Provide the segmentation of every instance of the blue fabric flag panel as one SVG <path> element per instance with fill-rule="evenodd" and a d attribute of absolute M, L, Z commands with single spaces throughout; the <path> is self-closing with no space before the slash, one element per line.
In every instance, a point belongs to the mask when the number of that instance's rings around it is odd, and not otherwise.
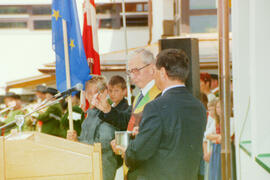
<path fill-rule="evenodd" d="M 70 69 L 71 87 L 81 82 L 84 86 L 85 81 L 89 79 L 90 70 L 87 62 L 83 44 L 81 34 L 79 22 L 77 14 L 77 8 L 75 0 L 53 0 L 52 3 L 52 43 L 56 56 L 56 77 L 57 89 L 61 92 L 67 89 L 66 77 L 65 62 L 64 43 L 63 30 L 62 19 L 66 20 L 67 28 L 68 46 Z"/>

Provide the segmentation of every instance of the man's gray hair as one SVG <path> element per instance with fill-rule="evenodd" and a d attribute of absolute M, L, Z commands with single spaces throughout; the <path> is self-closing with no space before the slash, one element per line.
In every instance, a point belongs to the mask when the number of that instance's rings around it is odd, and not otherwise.
<path fill-rule="evenodd" d="M 129 59 L 130 61 L 131 57 L 133 57 L 137 55 L 139 55 L 142 59 L 142 61 L 146 64 L 154 64 L 156 63 L 156 59 L 151 51 L 150 51 L 142 48 L 138 49 L 132 52 Z"/>

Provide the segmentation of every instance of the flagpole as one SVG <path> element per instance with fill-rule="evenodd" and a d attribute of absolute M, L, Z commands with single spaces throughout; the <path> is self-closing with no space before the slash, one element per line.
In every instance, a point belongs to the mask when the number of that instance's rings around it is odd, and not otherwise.
<path fill-rule="evenodd" d="M 71 88 L 70 71 L 69 57 L 68 46 L 67 29 L 67 27 L 66 20 L 62 19 L 63 32 L 64 44 L 65 61 L 66 77 L 67 89 Z M 73 131 L 74 130 L 73 125 L 72 107 L 72 102 L 71 97 L 70 95 L 68 98 L 68 103 L 69 119 L 69 130 Z"/>
<path fill-rule="evenodd" d="M 126 68 L 127 70 L 128 66 L 128 60 L 127 62 L 128 52 L 127 37 L 126 22 L 125 5 L 125 0 L 122 0 L 122 8 L 123 22 L 124 34 L 125 52 Z M 128 104 L 131 105 L 131 97 L 130 84 L 129 77 L 127 74 L 127 86 L 128 100 Z M 123 163 L 123 170 L 124 180 L 127 180 L 128 167 L 126 165 L 124 160 Z"/>
<path fill-rule="evenodd" d="M 218 31 L 219 43 L 219 75 L 220 89 L 221 111 L 221 141 L 221 174 L 222 180 L 231 180 L 231 150 L 230 125 L 231 107 L 230 100 L 231 102 L 230 95 L 230 73 L 229 50 L 229 4 L 228 0 L 218 0 Z"/>
<path fill-rule="evenodd" d="M 125 0 L 122 0 L 122 6 L 123 22 L 124 33 L 125 51 L 125 59 L 127 62 L 128 52 L 127 37 L 126 21 L 125 6 Z M 127 86 L 128 100 L 128 104 L 131 105 L 131 97 L 130 82 L 128 74 L 127 76 Z M 126 64 L 126 70 L 127 68 L 128 61 Z"/>

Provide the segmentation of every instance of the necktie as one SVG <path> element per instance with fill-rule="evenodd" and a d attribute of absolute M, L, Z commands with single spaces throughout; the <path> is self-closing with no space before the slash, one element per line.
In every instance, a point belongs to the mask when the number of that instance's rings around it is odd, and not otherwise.
<path fill-rule="evenodd" d="M 137 101 L 134 107 L 134 109 L 135 109 L 143 98 L 144 97 L 142 93 L 142 91 L 141 91 Z"/>

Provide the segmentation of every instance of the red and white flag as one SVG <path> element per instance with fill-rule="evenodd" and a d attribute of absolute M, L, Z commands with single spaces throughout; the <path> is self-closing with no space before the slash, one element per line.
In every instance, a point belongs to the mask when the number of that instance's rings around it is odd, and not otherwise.
<path fill-rule="evenodd" d="M 98 44 L 97 22 L 96 17 L 96 8 L 94 0 L 84 0 L 83 9 L 84 15 L 83 34 L 83 41 L 86 55 L 89 66 L 90 64 L 91 70 L 91 74 L 95 74 L 100 75 L 100 60 Z"/>
<path fill-rule="evenodd" d="M 84 47 L 88 64 L 91 69 L 91 74 L 101 75 L 100 68 L 100 60 L 98 44 L 98 35 L 97 31 L 98 27 L 97 28 L 96 12 L 96 8 L 94 0 L 84 0 L 83 7 L 84 22 L 83 25 L 83 33 L 82 40 L 83 38 Z M 85 97 L 85 93 L 83 91 L 81 94 L 81 108 L 86 112 L 89 107 L 89 103 Z"/>

